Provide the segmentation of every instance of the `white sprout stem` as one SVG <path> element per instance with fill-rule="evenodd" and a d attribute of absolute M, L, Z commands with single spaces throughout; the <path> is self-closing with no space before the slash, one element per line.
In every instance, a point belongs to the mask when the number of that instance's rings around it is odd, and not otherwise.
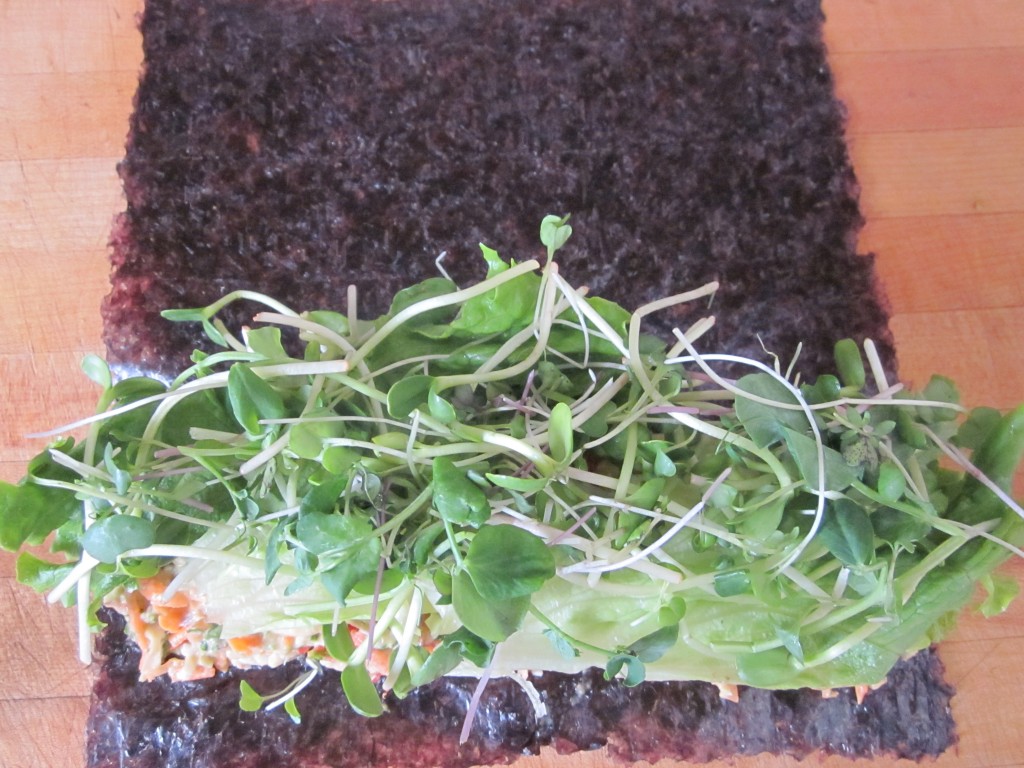
<path fill-rule="evenodd" d="M 786 568 L 796 561 L 816 535 L 823 521 L 826 496 L 825 457 L 823 440 L 812 410 L 799 389 L 774 369 L 758 361 L 738 356 L 724 354 L 700 355 L 684 337 L 679 340 L 684 342 L 691 355 L 679 359 L 680 362 L 694 361 L 718 385 L 733 392 L 737 397 L 749 397 L 749 393 L 737 387 L 720 376 L 707 364 L 708 360 L 728 362 L 751 366 L 767 374 L 787 389 L 794 397 L 807 418 L 815 445 L 815 454 L 817 465 L 816 487 L 807 489 L 817 496 L 813 522 L 807 534 L 777 568 Z M 768 400 L 766 404 L 779 405 L 776 401 Z M 755 398 L 763 402 L 765 398 Z"/>
<path fill-rule="evenodd" d="M 556 272 L 552 273 L 556 285 L 579 320 L 579 328 L 582 332 L 584 347 L 582 365 L 586 366 L 589 362 L 590 356 L 590 333 L 586 327 L 586 321 L 581 306 L 585 301 L 586 288 L 575 289 Z M 556 318 L 552 323 L 559 322 Z"/>
<path fill-rule="evenodd" d="M 576 306 L 580 313 L 595 326 L 605 339 L 613 345 L 622 354 L 623 358 L 629 358 L 629 349 L 627 343 L 586 300 L 577 302 Z M 576 294 L 575 290 L 561 276 L 556 276 L 557 283 L 564 295 Z"/>
<path fill-rule="evenodd" d="M 873 634 L 884 627 L 885 623 L 881 621 L 872 621 L 865 624 L 845 637 L 841 640 L 812 657 L 806 659 L 802 665 L 803 669 L 812 668 L 830 662 L 856 646 Z"/>
<path fill-rule="evenodd" d="M 316 678 L 320 671 L 319 667 L 314 663 L 307 659 L 307 664 L 310 668 L 308 672 L 285 693 L 265 706 L 265 710 L 269 711 L 282 705 L 293 699 Z"/>
<path fill-rule="evenodd" d="M 462 384 L 478 384 L 509 379 L 531 370 L 547 350 L 547 343 L 552 325 L 548 322 L 541 323 L 538 331 L 536 321 L 533 326 L 528 327 L 508 341 L 493 355 L 489 361 L 481 366 L 472 374 L 442 376 L 437 378 L 437 388 L 445 389 Z M 549 279 L 545 282 L 537 309 L 537 314 L 546 317 L 552 317 L 559 311 L 555 306 L 556 292 L 554 282 Z M 496 370 L 492 370 L 527 339 L 536 336 L 536 341 L 533 350 L 524 360 L 507 368 Z M 557 265 L 552 261 L 545 269 L 545 277 L 551 272 L 557 272 Z"/>
<path fill-rule="evenodd" d="M 640 330 L 643 319 L 648 315 L 667 308 L 712 295 L 718 290 L 719 284 L 715 282 L 710 282 L 696 289 L 664 298 L 647 304 L 639 308 L 632 314 L 628 330 L 628 343 L 630 364 L 634 374 L 643 388 L 655 402 L 659 399 L 639 354 Z"/>
<path fill-rule="evenodd" d="M 288 446 L 290 438 L 290 432 L 286 431 L 279 438 L 241 465 L 238 470 L 240 474 L 246 476 L 270 461 Z"/>
<path fill-rule="evenodd" d="M 121 558 L 162 557 L 203 560 L 222 563 L 263 573 L 265 569 L 265 564 L 263 560 L 257 558 L 234 554 L 226 551 L 193 545 L 157 544 L 151 546 L 129 550 L 121 554 Z"/>
<path fill-rule="evenodd" d="M 828 600 L 830 596 L 813 581 L 797 569 L 790 566 L 779 569 L 779 573 L 787 577 L 803 590 L 812 596 L 820 600 Z"/>
<path fill-rule="evenodd" d="M 564 569 L 570 572 L 576 570 L 591 573 L 598 573 L 621 569 L 648 557 L 667 543 L 695 517 L 703 510 L 708 500 L 731 472 L 731 466 L 722 472 L 703 494 L 701 500 L 676 522 L 661 536 L 651 544 L 621 560 L 604 563 L 583 563 Z"/>
<path fill-rule="evenodd" d="M 264 294 L 255 291 L 240 289 L 227 294 L 208 306 L 203 311 L 204 316 L 211 317 L 223 307 L 237 300 L 247 300 L 262 304 L 282 314 L 297 316 L 295 312 L 286 305 Z"/>
<path fill-rule="evenodd" d="M 384 691 L 390 691 L 396 682 L 409 657 L 416 631 L 419 626 L 422 617 L 423 595 L 419 588 L 414 586 L 408 606 L 406 619 L 399 640 L 399 644 L 392 661 L 389 672 L 383 684 Z"/>
<path fill-rule="evenodd" d="M 481 698 L 490 678 L 494 662 L 494 657 L 493 655 L 485 668 L 484 668 L 472 695 L 463 724 L 460 734 L 459 741 L 460 745 L 465 744 L 468 740 Z"/>
<path fill-rule="evenodd" d="M 889 389 L 889 384 L 887 376 L 876 346 L 872 339 L 868 338 L 863 341 L 863 347 L 876 384 L 876 388 L 881 392 Z"/>
<path fill-rule="evenodd" d="M 371 605 L 371 621 L 368 627 L 366 640 L 355 650 L 348 661 L 353 664 L 365 664 L 372 654 L 374 638 L 382 636 L 389 630 L 396 617 L 397 613 L 408 598 L 408 593 L 413 587 L 412 582 L 407 581 L 395 591 L 382 612 L 378 616 Z M 377 602 L 386 598 L 382 594 L 377 594 Z"/>
<path fill-rule="evenodd" d="M 91 567 L 77 580 L 76 593 L 78 612 L 77 621 L 78 625 L 77 640 L 77 648 L 80 661 L 84 664 L 89 664 L 92 660 L 92 652 L 93 648 L 92 635 L 89 629 L 88 618 L 88 610 L 91 603 Z"/>
<path fill-rule="evenodd" d="M 81 557 L 78 562 L 66 576 L 47 595 L 47 602 L 51 604 L 58 602 L 74 587 L 100 563 L 86 552 L 83 552 Z"/>
<path fill-rule="evenodd" d="M 621 499 L 626 497 L 630 482 L 634 475 L 636 458 L 638 450 L 637 428 L 635 423 L 631 425 L 627 435 L 627 440 L 615 492 L 616 499 Z"/>
<path fill-rule="evenodd" d="M 346 296 L 347 316 L 349 327 L 349 332 L 355 334 L 359 322 L 358 317 L 358 290 L 357 286 L 353 284 L 348 284 L 346 291 Z"/>
<path fill-rule="evenodd" d="M 164 509 L 155 505 L 139 501 L 134 501 L 130 498 L 65 481 L 41 480 L 37 484 L 47 487 L 58 488 L 78 494 L 86 494 L 93 499 L 99 499 L 125 508 L 148 512 L 168 518 L 213 529 L 222 529 L 233 530 L 232 527 L 219 522 L 191 516 Z M 89 507 L 85 511 L 91 525 L 92 519 Z M 202 512 L 206 510 L 199 508 Z"/>
<path fill-rule="evenodd" d="M 260 312 L 253 317 L 254 321 L 294 328 L 308 333 L 327 341 L 347 353 L 355 352 L 355 348 L 351 342 L 332 330 L 307 318 L 268 312 Z"/>
<path fill-rule="evenodd" d="M 83 478 L 89 477 L 107 482 L 111 481 L 110 475 L 97 467 L 75 459 L 67 454 L 52 447 L 47 451 L 54 462 L 64 467 L 74 471 Z"/>
<path fill-rule="evenodd" d="M 204 378 L 190 382 L 177 389 L 139 399 L 128 404 L 94 414 L 88 417 L 42 432 L 32 433 L 26 436 L 32 438 L 47 438 L 56 436 L 87 426 L 94 424 L 148 405 L 161 402 L 172 396 L 223 386 L 226 382 L 226 373 L 224 374 L 213 374 Z"/>

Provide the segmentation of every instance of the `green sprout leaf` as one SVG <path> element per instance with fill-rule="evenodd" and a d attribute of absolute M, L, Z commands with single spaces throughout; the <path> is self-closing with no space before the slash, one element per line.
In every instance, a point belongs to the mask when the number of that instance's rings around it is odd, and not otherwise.
<path fill-rule="evenodd" d="M 572 234 L 572 228 L 568 223 L 570 215 L 559 216 L 553 215 L 548 215 L 543 218 L 540 229 L 540 240 L 547 249 L 548 260 L 554 257 L 555 252 L 562 248 Z"/>
<path fill-rule="evenodd" d="M 329 625 L 324 625 L 322 629 L 324 646 L 327 653 L 335 660 L 347 663 L 356 649 L 347 624 L 341 624 L 334 628 Z"/>
<path fill-rule="evenodd" d="M 987 618 L 1004 613 L 1019 593 L 1021 588 L 1019 581 L 1011 576 L 992 572 L 981 579 L 981 583 L 985 590 L 986 597 L 979 607 L 980 612 Z"/>
<path fill-rule="evenodd" d="M 572 414 L 570 407 L 565 403 L 559 402 L 552 409 L 548 425 L 548 434 L 550 454 L 557 463 L 563 464 L 571 458 L 573 451 Z"/>
<path fill-rule="evenodd" d="M 116 514 L 100 519 L 86 530 L 82 540 L 83 547 L 92 556 L 102 563 L 112 564 L 117 562 L 118 557 L 125 552 L 150 546 L 154 543 L 156 536 L 156 528 L 151 520 L 129 515 Z"/>
<path fill-rule="evenodd" d="M 452 601 L 457 615 L 467 629 L 482 638 L 495 643 L 505 640 L 521 627 L 530 605 L 530 596 L 526 595 L 505 600 L 489 599 L 481 595 L 468 571 L 463 570 L 454 574 Z"/>
<path fill-rule="evenodd" d="M 433 505 L 443 520 L 459 525 L 482 526 L 489 518 L 492 511 L 484 491 L 470 479 L 467 472 L 457 467 L 452 460 L 445 457 L 436 457 L 432 464 L 433 492 Z"/>
<path fill-rule="evenodd" d="M 625 669 L 624 675 L 622 676 L 623 684 L 628 687 L 634 687 L 643 682 L 646 676 L 646 670 L 643 662 L 634 655 L 627 653 L 620 653 L 611 657 L 607 663 L 604 674 L 605 680 L 611 680 L 616 677 Z"/>
<path fill-rule="evenodd" d="M 89 354 L 84 357 L 81 364 L 82 369 L 86 376 L 105 390 L 109 389 L 112 385 L 112 375 L 108 364 L 104 359 L 94 354 Z"/>
<path fill-rule="evenodd" d="M 482 528 L 473 538 L 465 558 L 464 564 L 478 592 L 484 599 L 505 600 L 532 594 L 555 574 L 555 560 L 552 551 L 540 538 L 529 532 L 511 525 L 490 525 Z"/>
<path fill-rule="evenodd" d="M 744 594 L 749 593 L 751 589 L 751 583 L 749 574 L 743 570 L 730 570 L 721 572 L 715 574 L 714 579 L 714 587 L 716 594 L 722 597 L 731 597 Z"/>
<path fill-rule="evenodd" d="M 862 390 L 866 382 L 866 377 L 863 359 L 859 345 L 853 339 L 842 339 L 835 344 L 834 353 L 837 370 L 840 379 L 845 387 L 858 391 Z"/>
<path fill-rule="evenodd" d="M 364 717 L 377 717 L 383 713 L 383 703 L 366 667 L 359 664 L 349 664 L 341 674 L 341 684 L 346 697 L 353 710 Z"/>
<path fill-rule="evenodd" d="M 389 414 L 396 419 L 406 419 L 418 408 L 426 403 L 434 381 L 434 377 L 423 375 L 405 376 L 390 387 L 387 394 L 387 406 Z"/>
<path fill-rule="evenodd" d="M 245 680 L 241 680 L 239 684 L 240 692 L 240 697 L 239 706 L 243 711 L 250 712 L 255 712 L 260 710 L 266 698 L 261 695 Z"/>
<path fill-rule="evenodd" d="M 281 419 L 287 414 L 280 394 L 246 365 L 236 364 L 231 367 L 228 376 L 228 396 L 232 411 L 239 424 L 250 434 L 256 435 L 263 431 L 259 423 L 261 419 Z"/>

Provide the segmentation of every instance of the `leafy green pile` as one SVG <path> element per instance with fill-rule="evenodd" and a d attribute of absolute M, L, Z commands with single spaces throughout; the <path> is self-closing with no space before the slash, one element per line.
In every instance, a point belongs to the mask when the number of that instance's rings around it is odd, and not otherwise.
<path fill-rule="evenodd" d="M 289 626 L 322 626 L 328 654 L 349 664 L 342 681 L 353 705 L 369 715 L 380 711 L 375 690 L 359 663 L 374 645 L 391 653 L 386 687 L 399 695 L 440 675 L 470 671 L 485 677 L 521 669 L 577 670 L 594 664 L 634 685 L 642 679 L 696 679 L 770 687 L 831 687 L 879 682 L 899 657 L 939 639 L 980 581 L 990 589 L 986 609 L 1004 607 L 1017 585 L 991 573 L 1024 539 L 1020 507 L 1005 494 L 1024 449 L 1024 406 L 1008 414 L 960 407 L 952 383 L 937 377 L 917 396 L 889 383 L 871 345 L 836 344 L 837 373 L 800 385 L 775 367 L 723 354 L 700 354 L 695 346 L 711 319 L 678 333 L 671 346 L 641 332 L 643 317 L 666 307 L 711 296 L 714 284 L 629 312 L 567 284 L 552 257 L 571 232 L 565 220 L 549 216 L 541 228 L 548 262 L 508 263 L 482 245 L 488 278 L 463 290 L 440 276 L 397 293 L 387 314 L 372 322 L 329 311 L 295 312 L 261 295 L 239 291 L 204 309 L 167 311 L 170 320 L 200 322 L 220 351 L 194 354 L 193 365 L 169 384 L 145 377 L 113 382 L 105 365 L 93 358 L 86 367 L 104 391 L 82 442 L 60 438 L 32 462 L 21 484 L 0 486 L 0 543 L 9 550 L 51 539 L 59 564 L 22 552 L 17 576 L 55 599 L 76 600 L 87 619 L 111 592 L 167 567 L 175 572 L 174 586 L 203 594 L 225 637 Z M 238 338 L 217 319 L 217 310 L 236 299 L 267 306 Z M 358 648 L 339 627 L 364 627 L 369 642 Z M 248 689 L 242 704 L 258 707 L 264 699 Z"/>

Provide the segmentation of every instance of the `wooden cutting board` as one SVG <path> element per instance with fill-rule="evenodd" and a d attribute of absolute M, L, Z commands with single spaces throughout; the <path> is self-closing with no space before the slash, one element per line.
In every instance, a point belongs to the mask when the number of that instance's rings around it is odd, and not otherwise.
<path fill-rule="evenodd" d="M 862 186 L 862 205 L 867 221 L 859 248 L 877 253 L 879 273 L 890 298 L 903 378 L 920 385 L 935 371 L 958 380 L 966 402 L 1007 408 L 1024 398 L 1024 1 L 1008 0 L 825 0 L 826 34 L 839 93 L 849 106 L 849 144 Z M 0 8 L 0 479 L 17 480 L 25 459 L 44 444 L 24 436 L 91 411 L 96 393 L 77 368 L 83 354 L 101 351 L 99 304 L 107 289 L 107 240 L 113 218 L 124 205 L 115 169 L 121 154 L 142 50 L 134 22 L 142 0 L 2 0 Z M 13 582 L 14 557 L 0 552 L 0 768 L 77 767 L 81 764 L 91 671 L 75 661 L 73 617 Z M 997 620 L 967 616 L 940 653 L 958 693 L 952 702 L 960 733 L 960 745 L 937 761 L 936 766 L 1024 766 L 1024 613 L 1023 600 Z M 554 760 L 550 755 L 521 761 L 523 766 L 596 766 L 606 764 L 601 753 Z M 740 768 L 791 765 L 788 759 L 760 757 L 736 761 Z M 1012 563 L 1007 571 L 1024 579 L 1024 563 Z M 850 765 L 835 757 L 824 765 Z"/>

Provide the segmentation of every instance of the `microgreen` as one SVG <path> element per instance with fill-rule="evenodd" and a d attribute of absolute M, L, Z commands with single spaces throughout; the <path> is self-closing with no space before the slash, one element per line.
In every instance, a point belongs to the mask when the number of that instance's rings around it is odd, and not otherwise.
<path fill-rule="evenodd" d="M 572 233 L 565 217 L 551 216 L 540 227 L 548 261 L 509 261 L 482 245 L 487 278 L 464 289 L 437 277 L 397 293 L 387 314 L 372 321 L 325 310 L 300 313 L 251 291 L 232 293 L 207 307 L 164 312 L 168 321 L 200 323 L 217 349 L 202 352 L 169 386 L 145 377 L 114 382 L 102 360 L 89 357 L 83 368 L 102 389 L 97 413 L 72 426 L 88 431 L 81 443 L 61 438 L 31 462 L 21 484 L 0 484 L 0 546 L 14 550 L 52 537 L 53 562 L 23 552 L 18 577 L 56 600 L 78 601 L 86 633 L 91 609 L 158 571 L 167 571 L 176 588 L 201 597 L 223 639 L 265 632 L 319 632 L 323 645 L 310 653 L 310 668 L 286 690 L 264 696 L 243 683 L 239 695 L 244 709 L 281 707 L 297 719 L 296 695 L 329 658 L 342 668 L 341 686 L 355 711 L 372 717 L 385 709 L 380 695 L 398 695 L 447 673 L 508 674 L 520 669 L 576 670 L 595 665 L 630 686 L 650 676 L 779 687 L 828 687 L 877 682 L 900 656 L 934 642 L 980 582 L 988 588 L 985 613 L 1000 612 L 1017 591 L 992 570 L 1024 543 L 1023 512 L 1007 493 L 1024 449 L 1024 411 L 964 410 L 951 382 L 937 377 L 918 395 L 888 381 L 872 344 L 837 343 L 835 372 L 798 386 L 779 366 L 696 348 L 711 320 L 699 320 L 669 346 L 641 332 L 645 316 L 682 302 L 707 300 L 713 284 L 630 311 L 571 286 L 554 258 Z M 252 328 L 235 333 L 218 319 L 219 309 L 238 299 L 266 305 Z"/>

